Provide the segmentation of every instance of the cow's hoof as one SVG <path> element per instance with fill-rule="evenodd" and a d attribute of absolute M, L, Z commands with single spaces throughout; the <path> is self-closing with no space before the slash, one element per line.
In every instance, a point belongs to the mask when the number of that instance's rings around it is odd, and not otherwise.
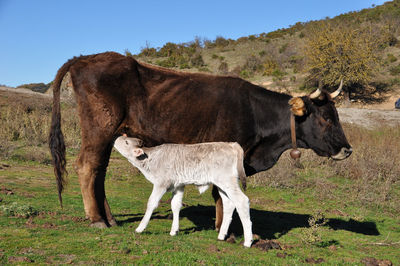
<path fill-rule="evenodd" d="M 109 227 L 105 224 L 105 222 L 103 221 L 100 221 L 96 222 L 92 222 L 90 225 L 90 227 L 95 228 L 104 229 Z"/>
<path fill-rule="evenodd" d="M 115 219 L 110 220 L 108 221 L 110 226 L 112 227 L 117 226 L 118 226 L 118 225 Z"/>

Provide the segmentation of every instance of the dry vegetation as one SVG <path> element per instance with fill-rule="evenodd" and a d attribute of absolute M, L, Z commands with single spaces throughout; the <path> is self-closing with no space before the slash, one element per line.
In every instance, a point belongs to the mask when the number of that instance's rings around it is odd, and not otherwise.
<path fill-rule="evenodd" d="M 38 98 L 28 95 L 8 93 L 2 92 L 0 100 L 0 159 L 16 159 L 50 163 L 47 141 L 51 118 L 51 103 L 50 99 L 42 98 Z M 63 130 L 68 148 L 77 149 L 80 144 L 80 134 L 79 121 L 74 106 L 69 104 L 63 104 Z"/>
<path fill-rule="evenodd" d="M 400 152 L 400 141 L 400 128 L 385 127 L 378 130 L 369 130 L 353 125 L 344 125 L 346 135 L 353 148 L 353 153 L 348 159 L 341 161 L 336 161 L 320 157 L 309 150 L 304 150 L 302 158 L 302 169 L 296 168 L 286 152 L 274 167 L 268 171 L 257 174 L 251 178 L 250 184 L 257 186 L 264 185 L 274 188 L 293 188 L 299 192 L 303 192 L 310 189 L 322 200 L 330 200 L 341 202 L 345 205 L 353 205 L 363 207 L 375 207 L 396 216 L 400 214 L 400 196 L 399 192 L 400 184 Z"/>

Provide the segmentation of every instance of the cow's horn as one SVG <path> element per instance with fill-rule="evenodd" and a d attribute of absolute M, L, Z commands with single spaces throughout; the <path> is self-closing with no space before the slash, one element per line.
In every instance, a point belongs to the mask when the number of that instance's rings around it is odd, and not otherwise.
<path fill-rule="evenodd" d="M 333 99 L 339 95 L 341 93 L 343 85 L 343 80 L 342 78 L 338 89 L 330 94 L 330 97 Z"/>
<path fill-rule="evenodd" d="M 315 99 L 319 97 L 321 95 L 321 91 L 318 87 L 318 89 L 314 91 L 314 92 L 309 95 L 309 96 L 311 99 Z"/>

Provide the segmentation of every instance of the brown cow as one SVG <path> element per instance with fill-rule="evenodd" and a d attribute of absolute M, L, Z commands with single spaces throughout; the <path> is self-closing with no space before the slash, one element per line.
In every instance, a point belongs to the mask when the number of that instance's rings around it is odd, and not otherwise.
<path fill-rule="evenodd" d="M 86 216 L 90 219 L 93 226 L 104 227 L 116 224 L 105 195 L 104 182 L 106 170 L 115 138 L 125 133 L 129 136 L 144 140 L 144 145 L 149 147 L 165 143 L 183 143 L 187 144 L 219 141 L 240 143 L 245 153 L 244 163 L 246 174 L 250 175 L 267 169 L 273 166 L 283 152 L 291 147 L 290 117 L 295 115 L 295 129 L 297 145 L 302 148 L 309 148 L 315 151 L 318 155 L 341 159 L 348 157 L 352 151 L 340 125 L 338 115 L 330 94 L 319 90 L 308 96 L 293 98 L 289 95 L 272 92 L 238 78 L 195 73 L 184 73 L 140 63 L 133 58 L 110 52 L 99 54 L 79 57 L 71 59 L 60 68 L 54 82 L 53 112 L 49 143 L 57 180 L 60 201 L 64 183 L 65 164 L 65 148 L 60 121 L 60 85 L 65 73 L 70 72 L 78 107 L 81 127 L 82 145 L 75 165 L 79 178 Z M 217 214 L 216 225 L 218 229 L 222 219 L 222 204 L 216 187 L 213 194 L 217 203 Z"/>

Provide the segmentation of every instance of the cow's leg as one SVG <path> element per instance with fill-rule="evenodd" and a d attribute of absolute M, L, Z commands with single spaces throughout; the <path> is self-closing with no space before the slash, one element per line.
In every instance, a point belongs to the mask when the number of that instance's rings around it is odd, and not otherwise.
<path fill-rule="evenodd" d="M 111 212 L 111 210 L 106 197 L 104 193 L 104 206 L 107 220 L 110 226 L 117 226 L 117 223 L 113 216 Z"/>
<path fill-rule="evenodd" d="M 232 201 L 228 198 L 224 191 L 223 192 L 220 188 L 219 191 L 223 204 L 224 208 L 223 209 L 223 218 L 218 237 L 219 240 L 225 240 L 232 218 L 232 215 L 235 208 L 235 206 Z"/>
<path fill-rule="evenodd" d="M 223 203 L 220 194 L 216 185 L 214 185 L 212 191 L 212 195 L 214 199 L 216 206 L 216 214 L 215 225 L 215 229 L 218 233 L 220 230 L 223 219 Z"/>
<path fill-rule="evenodd" d="M 78 175 L 82 194 L 86 217 L 89 218 L 93 227 L 104 228 L 109 224 L 115 222 L 112 216 L 105 194 L 104 184 L 106 171 L 111 150 L 112 144 L 110 139 L 110 143 L 105 145 L 94 146 L 83 145 L 82 147 L 76 163 L 76 168 Z"/>
<path fill-rule="evenodd" d="M 80 153 L 76 163 L 76 167 L 79 178 L 83 200 L 86 216 L 91 220 L 92 226 L 104 228 L 109 225 L 115 225 L 116 223 L 111 213 L 110 207 L 106 198 L 105 193 L 104 184 L 106 172 L 113 144 L 114 137 L 124 118 L 124 110 L 117 98 L 107 97 L 98 88 L 94 87 L 89 90 L 85 87 L 79 85 L 79 82 L 74 81 L 74 86 L 78 102 L 78 111 L 80 119 L 82 143 Z"/>
<path fill-rule="evenodd" d="M 240 190 L 239 184 L 237 184 L 237 187 L 231 188 L 224 190 L 229 199 L 232 201 L 235 206 L 240 218 L 243 227 L 244 235 L 244 246 L 246 247 L 250 247 L 252 243 L 253 238 L 252 229 L 252 224 L 250 218 L 250 209 L 249 200 L 247 196 Z"/>
<path fill-rule="evenodd" d="M 178 233 L 179 229 L 179 216 L 180 210 L 182 206 L 182 201 L 184 193 L 184 188 L 183 186 L 178 188 L 173 192 L 173 196 L 171 202 L 171 207 L 173 215 L 173 220 L 170 233 L 171 236 L 175 236 Z"/>
<path fill-rule="evenodd" d="M 153 212 L 157 207 L 160 200 L 166 191 L 166 188 L 160 186 L 154 185 L 153 190 L 150 196 L 147 204 L 147 208 L 145 214 L 136 230 L 134 230 L 138 233 L 141 233 L 147 226 Z"/>

